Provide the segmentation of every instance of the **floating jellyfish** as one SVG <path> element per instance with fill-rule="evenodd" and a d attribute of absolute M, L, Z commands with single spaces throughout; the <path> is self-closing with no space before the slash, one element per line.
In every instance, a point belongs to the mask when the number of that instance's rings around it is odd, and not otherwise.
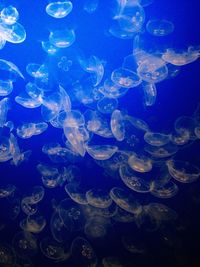
<path fill-rule="evenodd" d="M 123 7 L 120 11 L 120 12 L 113 18 L 117 20 L 120 26 L 120 28 L 127 32 L 135 33 L 140 32 L 144 23 L 145 19 L 145 13 L 143 8 L 138 2 L 134 2 L 134 3 L 130 5 L 128 4 Z"/>
<path fill-rule="evenodd" d="M 167 144 L 163 146 L 158 147 L 149 145 L 147 146 L 145 146 L 144 150 L 152 156 L 156 158 L 165 158 L 173 155 L 177 153 L 178 149 L 179 149 L 177 145 L 170 143 Z"/>
<path fill-rule="evenodd" d="M 30 215 L 25 219 L 20 222 L 20 226 L 22 229 L 23 230 L 32 233 L 39 233 L 43 230 L 46 225 L 46 221 L 44 217 L 45 216 L 39 215 L 37 213 L 33 215 Z"/>
<path fill-rule="evenodd" d="M 55 92 L 44 99 L 42 103 L 41 113 L 45 121 L 50 121 L 58 115 L 62 107 L 62 98 L 60 93 L 56 92 Z"/>
<path fill-rule="evenodd" d="M 66 48 L 70 46 L 74 43 L 75 39 L 75 34 L 73 30 L 65 29 L 63 30 L 58 30 L 51 32 L 49 36 L 49 40 L 51 44 L 58 48 Z"/>
<path fill-rule="evenodd" d="M 187 116 L 184 116 L 177 118 L 174 124 L 174 127 L 177 133 L 181 134 L 181 135 L 185 133 L 185 134 L 189 134 L 189 138 L 190 140 L 194 140 L 196 139 L 195 130 L 196 125 L 197 127 L 197 122 L 194 118 Z"/>
<path fill-rule="evenodd" d="M 113 220 L 121 223 L 131 223 L 135 221 L 135 215 L 131 213 L 126 211 L 127 210 L 120 208 L 118 205 L 116 208 L 116 211 L 113 217 Z"/>
<path fill-rule="evenodd" d="M 6 41 L 1 35 L 0 37 L 0 50 L 3 49 L 6 43 Z"/>
<path fill-rule="evenodd" d="M 173 144 L 182 146 L 188 143 L 190 139 L 190 132 L 185 129 L 181 130 L 179 130 L 178 133 L 176 132 L 170 135 L 170 140 Z"/>
<path fill-rule="evenodd" d="M 165 63 L 165 61 L 158 57 L 153 55 L 150 55 L 144 59 L 139 65 L 137 69 L 137 72 L 141 79 L 149 83 L 155 83 L 160 82 L 168 77 L 168 69 Z"/>
<path fill-rule="evenodd" d="M 26 38 L 26 32 L 24 28 L 20 23 L 17 22 L 11 25 L 7 25 L 2 23 L 0 23 L 0 33 L 5 40 L 11 43 L 17 44 L 20 43 L 24 42 Z"/>
<path fill-rule="evenodd" d="M 111 80 L 119 86 L 121 87 L 130 88 L 137 87 L 142 81 L 140 77 L 134 72 L 130 70 L 123 68 L 119 68 L 114 70 L 111 75 Z"/>
<path fill-rule="evenodd" d="M 105 190 L 97 189 L 94 188 L 89 190 L 86 193 L 86 198 L 87 200 L 89 205 L 99 208 L 103 208 L 101 209 L 107 208 L 112 204 L 112 200 L 109 195 L 105 192 L 103 191 Z"/>
<path fill-rule="evenodd" d="M 170 21 L 162 19 L 160 20 L 149 20 L 146 25 L 146 28 L 149 34 L 156 36 L 165 36 L 171 34 L 174 30 L 174 24 Z"/>
<path fill-rule="evenodd" d="M 176 52 L 174 49 L 168 49 L 163 53 L 162 58 L 165 62 L 169 63 L 176 66 L 182 66 L 191 63 L 195 61 L 200 57 L 200 53 L 199 50 L 192 49 L 194 48 L 192 47 L 188 47 L 188 50 Z"/>
<path fill-rule="evenodd" d="M 68 198 L 67 198 L 65 199 L 64 199 L 59 203 L 58 210 L 59 215 L 63 222 L 65 226 L 66 227 L 76 231 L 82 230 L 84 226 L 85 220 L 84 214 L 82 208 L 76 203 L 72 200 Z"/>
<path fill-rule="evenodd" d="M 125 130 L 124 119 L 121 111 L 119 110 L 114 110 L 111 116 L 111 120 L 110 125 L 111 123 L 111 129 L 114 136 L 118 141 L 123 141 L 125 137 Z"/>
<path fill-rule="evenodd" d="M 55 55 L 59 50 L 59 48 L 58 48 L 52 44 L 48 41 L 43 41 L 41 42 L 42 48 L 43 50 L 50 55 Z"/>
<path fill-rule="evenodd" d="M 138 176 L 138 174 L 133 172 L 128 166 L 124 165 L 122 165 L 121 167 L 120 165 L 119 172 L 120 176 L 125 185 L 132 190 L 139 193 L 145 193 L 150 192 L 150 183 L 142 178 Z"/>
<path fill-rule="evenodd" d="M 66 17 L 72 10 L 73 8 L 72 2 L 70 1 L 59 1 L 57 2 L 53 2 L 49 3 L 46 7 L 46 11 L 49 16 L 53 17 L 58 19 Z"/>
<path fill-rule="evenodd" d="M 93 158 L 97 160 L 106 160 L 110 158 L 117 152 L 118 148 L 117 146 L 107 145 L 87 145 L 86 148 L 88 154 Z"/>
<path fill-rule="evenodd" d="M 73 110 L 66 112 L 62 112 L 58 115 L 57 119 L 60 125 L 62 125 L 62 127 L 77 127 L 77 128 L 85 125 L 85 119 L 82 113 L 78 110 Z"/>
<path fill-rule="evenodd" d="M 6 7 L 2 9 L 0 14 L 2 22 L 8 25 L 12 25 L 17 22 L 18 18 L 19 18 L 19 14 L 16 8 L 15 7 L 10 5 L 11 6 Z"/>
<path fill-rule="evenodd" d="M 8 77 L 11 81 L 15 81 L 16 78 L 21 77 L 23 80 L 24 78 L 23 74 L 22 74 L 17 66 L 12 62 L 2 59 L 0 59 L 0 70 L 4 71 L 8 73 Z M 10 78 L 9 76 L 10 74 Z"/>
<path fill-rule="evenodd" d="M 151 106 L 155 104 L 157 95 L 157 90 L 155 84 L 149 83 L 145 83 L 147 84 L 143 84 L 144 100 L 145 106 Z"/>
<path fill-rule="evenodd" d="M 88 202 L 86 198 L 85 191 L 81 188 L 79 187 L 81 186 L 71 183 L 70 183 L 65 186 L 65 190 L 66 192 L 73 201 L 78 204 L 84 205 L 88 204 Z"/>
<path fill-rule="evenodd" d="M 35 108 L 40 107 L 42 103 L 41 102 L 40 100 L 32 98 L 24 97 L 20 96 L 16 96 L 15 99 L 16 102 L 20 105 L 26 108 L 30 108 L 31 109 Z"/>
<path fill-rule="evenodd" d="M 110 98 L 119 98 L 123 96 L 128 92 L 129 88 L 121 87 L 110 80 L 108 79 L 106 79 L 103 86 L 99 88 L 99 90 L 105 97 Z"/>
<path fill-rule="evenodd" d="M 174 182 L 170 181 L 163 185 L 164 184 L 157 184 L 153 182 L 151 184 L 151 194 L 156 197 L 161 198 L 169 198 L 173 197 L 178 193 L 179 189 L 177 185 Z"/>
<path fill-rule="evenodd" d="M 28 74 L 34 78 L 43 79 L 43 78 L 47 78 L 48 76 L 48 71 L 47 66 L 34 63 L 30 63 L 26 66 L 26 70 Z"/>
<path fill-rule="evenodd" d="M 7 113 L 10 107 L 10 106 L 9 102 L 10 104 L 9 98 L 3 98 L 0 102 L 0 127 L 4 127 L 5 124 L 7 119 Z"/>
<path fill-rule="evenodd" d="M 13 84 L 11 80 L 7 80 L 3 81 L 5 80 L 0 80 L 0 96 L 6 96 L 10 94 L 13 90 Z"/>
<path fill-rule="evenodd" d="M 18 255 L 23 257 L 32 256 L 36 254 L 38 249 L 37 245 L 37 241 L 36 237 L 32 234 L 28 232 L 23 231 L 19 231 L 21 232 L 16 233 L 13 239 L 12 243 L 15 250 Z"/>
<path fill-rule="evenodd" d="M 0 143 L 0 162 L 4 162 L 9 160 L 12 159 L 12 155 L 10 149 L 11 151 L 9 139 L 10 138 L 4 137 L 2 135 Z"/>
<path fill-rule="evenodd" d="M 101 99 L 97 102 L 97 107 L 98 111 L 99 111 L 104 114 L 108 114 L 113 112 L 116 108 L 117 110 L 118 104 L 118 100 L 114 98 L 109 98 L 105 97 Z"/>
<path fill-rule="evenodd" d="M 138 172 L 144 173 L 145 172 L 149 172 L 152 168 L 152 161 L 151 159 L 146 157 L 142 155 L 134 154 L 136 153 L 131 153 L 130 158 L 129 156 L 128 162 L 129 166 L 134 170 Z"/>
<path fill-rule="evenodd" d="M 133 195 L 126 190 L 123 189 L 118 187 L 115 187 L 111 189 L 110 194 L 111 199 L 122 209 L 133 214 L 139 214 L 141 211 L 142 213 L 142 207 L 133 196 Z"/>
<path fill-rule="evenodd" d="M 196 181 L 199 177 L 200 173 L 200 169 L 197 166 L 190 163 L 186 161 L 186 162 L 178 160 L 168 160 L 166 163 L 169 172 L 172 177 L 176 180 L 182 183 L 190 183 Z"/>
<path fill-rule="evenodd" d="M 97 264 L 97 257 L 94 250 L 90 244 L 87 240 L 83 238 L 78 236 L 72 242 L 71 247 L 70 249 L 73 260 L 80 265 L 84 267 L 89 266 L 96 266 Z"/>
<path fill-rule="evenodd" d="M 147 144 L 148 142 L 148 144 L 153 146 L 157 146 L 157 147 L 165 145 L 170 142 L 170 136 L 162 133 L 148 132 L 147 131 L 144 135 L 144 139 Z"/>
<path fill-rule="evenodd" d="M 84 8 L 83 6 L 84 11 L 85 11 L 90 14 L 94 13 L 97 9 L 99 4 L 99 0 L 85 0 L 84 3 Z"/>
<path fill-rule="evenodd" d="M 131 123 L 134 127 L 145 132 L 146 132 L 150 131 L 149 127 L 147 123 L 141 119 L 131 116 L 127 115 L 126 116 L 125 114 L 124 119 Z"/>
<path fill-rule="evenodd" d="M 66 260 L 70 257 L 70 253 L 69 251 L 65 251 L 64 247 L 65 246 L 48 237 L 44 237 L 40 242 L 40 249 L 43 255 L 49 259 L 53 260 L 56 262 L 61 262 Z"/>

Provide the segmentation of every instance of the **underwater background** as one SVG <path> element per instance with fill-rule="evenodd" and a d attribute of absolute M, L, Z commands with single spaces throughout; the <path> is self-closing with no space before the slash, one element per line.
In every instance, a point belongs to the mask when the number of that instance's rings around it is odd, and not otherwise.
<path fill-rule="evenodd" d="M 95 0 L 45 1 L 5 0 L 0 2 L 0 195 L 0 266 L 64 266 L 77 267 L 100 266 L 107 267 L 161 266 L 200 267 L 199 241 L 200 237 L 200 140 L 200 29 L 200 4 L 198 0 L 187 1 L 183 0 Z"/>

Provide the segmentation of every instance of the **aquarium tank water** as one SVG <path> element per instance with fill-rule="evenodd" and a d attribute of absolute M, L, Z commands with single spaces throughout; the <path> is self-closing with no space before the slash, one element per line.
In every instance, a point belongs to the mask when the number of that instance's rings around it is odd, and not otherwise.
<path fill-rule="evenodd" d="M 186 267 L 200 267 L 200 111 L 200 0 L 39 0 L 0 0 L 0 267 Z"/>

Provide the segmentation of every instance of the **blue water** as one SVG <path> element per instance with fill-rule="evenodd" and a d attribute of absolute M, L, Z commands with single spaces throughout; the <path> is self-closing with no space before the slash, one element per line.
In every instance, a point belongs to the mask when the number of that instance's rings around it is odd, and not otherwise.
<path fill-rule="evenodd" d="M 172 1 L 156 0 L 144 8 L 145 20 L 139 31 L 130 39 L 117 38 L 109 32 L 116 11 L 117 0 L 72 0 L 73 9 L 66 17 L 57 19 L 48 15 L 45 11 L 48 1 L 3 0 L 0 4 L 1 10 L 11 5 L 19 11 L 19 23 L 23 25 L 26 32 L 26 39 L 21 43 L 7 42 L 0 52 L 0 59 L 14 63 L 25 78 L 16 77 L 13 81 L 14 90 L 7 96 L 0 96 L 0 101 L 6 97 L 10 100 L 6 121 L 12 121 L 15 127 L 11 130 L 3 124 L 0 133 L 0 141 L 13 135 L 16 137 L 21 153 L 31 149 L 30 157 L 19 164 L 13 164 L 13 154 L 7 161 L 1 159 L 0 166 L 0 266 L 55 266 L 86 267 L 90 266 L 117 267 L 163 266 L 192 267 L 200 267 L 199 244 L 200 232 L 199 228 L 200 222 L 199 210 L 200 206 L 200 183 L 198 179 L 184 183 L 171 177 L 171 181 L 177 185 L 179 190 L 175 196 L 164 198 L 153 196 L 150 191 L 146 193 L 140 193 L 128 188 L 120 178 L 119 171 L 111 172 L 111 163 L 118 161 L 118 166 L 129 165 L 117 153 L 121 151 L 143 155 L 150 159 L 153 167 L 149 172 L 138 172 L 132 167 L 133 173 L 138 177 L 142 177 L 148 184 L 164 173 L 160 165 L 165 164 L 165 174 L 169 175 L 165 162 L 169 160 L 189 162 L 200 169 L 200 134 L 189 138 L 185 145 L 179 146 L 175 154 L 159 159 L 148 154 L 145 150 L 144 131 L 127 123 L 124 141 L 117 141 L 115 137 L 105 138 L 86 129 L 91 138 L 84 144 L 117 146 L 119 150 L 111 159 L 95 160 L 87 153 L 82 157 L 73 146 L 67 146 L 63 129 L 54 127 L 41 113 L 41 107 L 33 108 L 26 108 L 15 101 L 16 97 L 24 94 L 26 83 L 31 82 L 45 88 L 44 100 L 51 94 L 59 91 L 60 84 L 70 96 L 72 110 L 78 110 L 83 114 L 88 109 L 93 111 L 97 110 L 97 101 L 93 99 L 93 103 L 84 104 L 81 97 L 77 97 L 79 92 L 73 89 L 78 84 L 85 86 L 83 92 L 90 88 L 98 90 L 110 76 L 113 70 L 121 67 L 125 57 L 133 53 L 133 39 L 139 35 L 139 49 L 148 53 L 159 57 L 169 48 L 178 51 L 186 51 L 189 46 L 200 52 L 200 4 L 198 0 L 189 1 L 183 0 Z M 128 115 L 146 122 L 151 132 L 170 134 L 174 133 L 174 123 L 178 117 L 187 116 L 195 120 L 197 128 L 200 123 L 199 116 L 193 115 L 200 102 L 200 79 L 199 75 L 200 61 L 197 57 L 195 62 L 181 66 L 178 75 L 173 78 L 167 77 L 163 81 L 156 83 L 157 95 L 155 102 L 152 106 L 145 105 L 142 83 L 134 88 L 129 88 L 126 94 L 118 99 L 118 108 L 124 116 Z M 94 203 L 78 203 L 65 191 L 68 184 L 78 186 L 78 191 L 85 195 L 90 189 L 101 189 L 112 202 L 110 208 L 114 214 L 109 216 L 102 215 L 104 209 L 95 207 Z M 31 207 L 37 205 L 37 214 L 41 215 L 45 222 L 44 229 L 37 232 L 34 226 L 24 229 L 21 223 L 34 216 L 23 210 L 22 204 L 24 197 L 34 198 L 32 191 L 35 186 L 42 186 L 45 196 L 37 203 L 27 204 Z M 41 41 L 48 41 L 50 33 L 67 27 L 75 32 L 75 43 L 66 48 L 60 48 L 53 56 L 42 49 Z M 84 70 L 77 58 L 89 59 L 92 55 L 97 57 L 104 66 L 104 74 L 101 83 L 94 87 L 91 81 L 91 73 Z M 43 145 L 56 143 L 75 152 L 76 156 L 60 163 L 52 161 L 42 150 Z M 144 213 L 129 212 L 113 199 L 110 192 L 115 186 L 126 191 L 127 199 L 130 194 L 142 209 Z M 55 167 L 60 174 L 66 167 L 68 174 L 63 181 L 49 188 L 42 179 L 42 175 L 38 170 L 38 164 L 45 164 L 50 168 Z M 171 34 L 160 37 L 151 35 L 145 28 L 146 23 L 153 19 L 165 19 L 174 23 L 174 30 Z M 17 130 L 23 123 L 45 122 L 48 128 L 39 135 L 24 139 L 18 136 Z M 48 78 L 46 84 L 32 77 L 26 72 L 26 66 L 30 63 L 44 64 L 47 68 Z M 158 208 L 154 211 L 156 215 L 146 210 L 153 203 L 160 203 L 169 208 L 166 219 L 160 219 Z M 60 214 L 61 201 L 68 198 L 68 209 L 65 215 L 66 225 L 63 226 L 63 218 Z M 57 66 L 65 57 L 73 63 L 67 72 Z M 12 70 L 2 70 L 0 64 L 0 80 L 11 79 L 13 75 Z M 54 243 L 55 247 L 48 247 L 45 254 L 41 247 L 45 239 Z M 2 192 L 6 185 L 14 185 L 14 191 L 5 196 Z M 85 10 L 86 3 L 98 3 L 94 10 Z M 73 207 L 78 213 L 78 220 L 67 213 Z M 131 219 L 125 222 L 120 221 L 120 212 Z M 110 122 L 111 114 L 104 114 L 100 112 L 105 121 Z M 69 171 L 73 166 L 76 170 L 71 182 Z M 52 227 L 53 215 L 57 216 L 58 220 Z M 56 250 L 61 256 L 53 259 Z M 6 33 L 0 28 L 0 36 Z M 81 239 L 82 245 L 76 241 Z M 185 132 L 191 129 L 186 127 Z M 64 255 L 59 250 L 64 250 Z"/>

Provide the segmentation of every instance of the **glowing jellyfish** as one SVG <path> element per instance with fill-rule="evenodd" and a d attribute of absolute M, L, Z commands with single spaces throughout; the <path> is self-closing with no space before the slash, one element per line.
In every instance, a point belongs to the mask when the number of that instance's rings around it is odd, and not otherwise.
<path fill-rule="evenodd" d="M 114 136 L 118 141 L 123 141 L 125 137 L 125 128 L 124 119 L 121 111 L 119 110 L 114 110 L 111 116 L 111 120 L 110 125 L 111 123 L 111 129 Z"/>
<path fill-rule="evenodd" d="M 0 96 L 6 96 L 10 94 L 13 90 L 13 84 L 11 80 L 7 80 L 3 81 L 5 80 L 0 80 Z"/>
<path fill-rule="evenodd" d="M 200 173 L 200 169 L 197 166 L 190 163 L 186 161 L 174 160 L 170 160 L 166 162 L 170 175 L 176 180 L 182 183 L 190 183 L 196 181 L 199 177 Z"/>
<path fill-rule="evenodd" d="M 136 87 L 142 82 L 139 76 L 134 72 L 130 70 L 122 68 L 119 68 L 114 70 L 111 75 L 111 80 L 119 86 L 121 87 L 130 88 Z"/>
<path fill-rule="evenodd" d="M 18 21 L 19 15 L 19 14 L 16 8 L 15 7 L 10 5 L 11 6 L 6 7 L 1 10 L 1 18 L 2 22 L 8 25 L 12 25 L 12 24 L 16 23 L 17 19 Z"/>
<path fill-rule="evenodd" d="M 11 43 L 21 43 L 25 41 L 26 37 L 26 32 L 24 28 L 24 26 L 17 22 L 11 25 L 7 25 L 2 23 L 0 23 L 0 32 L 3 38 L 7 41 Z"/>
<path fill-rule="evenodd" d="M 70 46 L 74 43 L 75 39 L 75 34 L 73 30 L 65 29 L 63 30 L 59 30 L 51 32 L 49 36 L 49 40 L 51 44 L 58 48 L 66 48 Z"/>
<path fill-rule="evenodd" d="M 170 142 L 170 136 L 162 133 L 148 132 L 147 131 L 144 135 L 144 139 L 146 142 L 147 143 L 153 146 L 157 146 L 157 147 L 165 145 Z"/>
<path fill-rule="evenodd" d="M 82 266 L 96 266 L 97 262 L 97 257 L 94 250 L 90 244 L 87 240 L 81 237 L 76 237 L 72 242 L 70 252 L 71 250 L 72 257 L 74 261 Z"/>
<path fill-rule="evenodd" d="M 103 191 L 105 190 L 97 189 L 94 188 L 89 190 L 86 193 L 86 198 L 89 204 L 92 206 L 99 208 L 107 208 L 112 204 L 112 200 L 109 195 L 105 192 Z"/>
<path fill-rule="evenodd" d="M 97 107 L 98 111 L 99 111 L 104 114 L 108 114 L 113 112 L 117 107 L 118 106 L 118 102 L 117 99 L 107 98 L 105 97 L 101 99 L 97 102 Z"/>
<path fill-rule="evenodd" d="M 72 10 L 73 6 L 71 1 L 59 1 L 57 2 L 52 2 L 46 6 L 46 11 L 49 16 L 53 17 L 58 19 L 66 17 Z"/>
<path fill-rule="evenodd" d="M 149 20 L 146 25 L 146 28 L 148 32 L 152 35 L 157 36 L 164 36 L 168 35 L 174 31 L 174 24 L 170 21 L 162 19 L 160 20 Z"/>
<path fill-rule="evenodd" d="M 117 146 L 107 145 L 87 145 L 86 149 L 88 154 L 93 158 L 97 160 L 106 160 L 110 158 L 117 152 L 118 148 Z"/>
<path fill-rule="evenodd" d="M 134 154 L 136 153 L 131 153 L 130 158 L 129 156 L 128 162 L 129 166 L 134 170 L 138 172 L 144 173 L 145 172 L 149 172 L 152 168 L 152 163 L 151 159 L 146 157 L 142 155 Z"/>
<path fill-rule="evenodd" d="M 125 165 L 121 165 L 123 166 L 120 166 L 119 171 L 120 176 L 125 185 L 132 190 L 137 192 L 140 193 L 145 193 L 150 192 L 150 183 L 142 178 L 138 176 L 138 174 L 133 172 L 129 167 Z"/>

